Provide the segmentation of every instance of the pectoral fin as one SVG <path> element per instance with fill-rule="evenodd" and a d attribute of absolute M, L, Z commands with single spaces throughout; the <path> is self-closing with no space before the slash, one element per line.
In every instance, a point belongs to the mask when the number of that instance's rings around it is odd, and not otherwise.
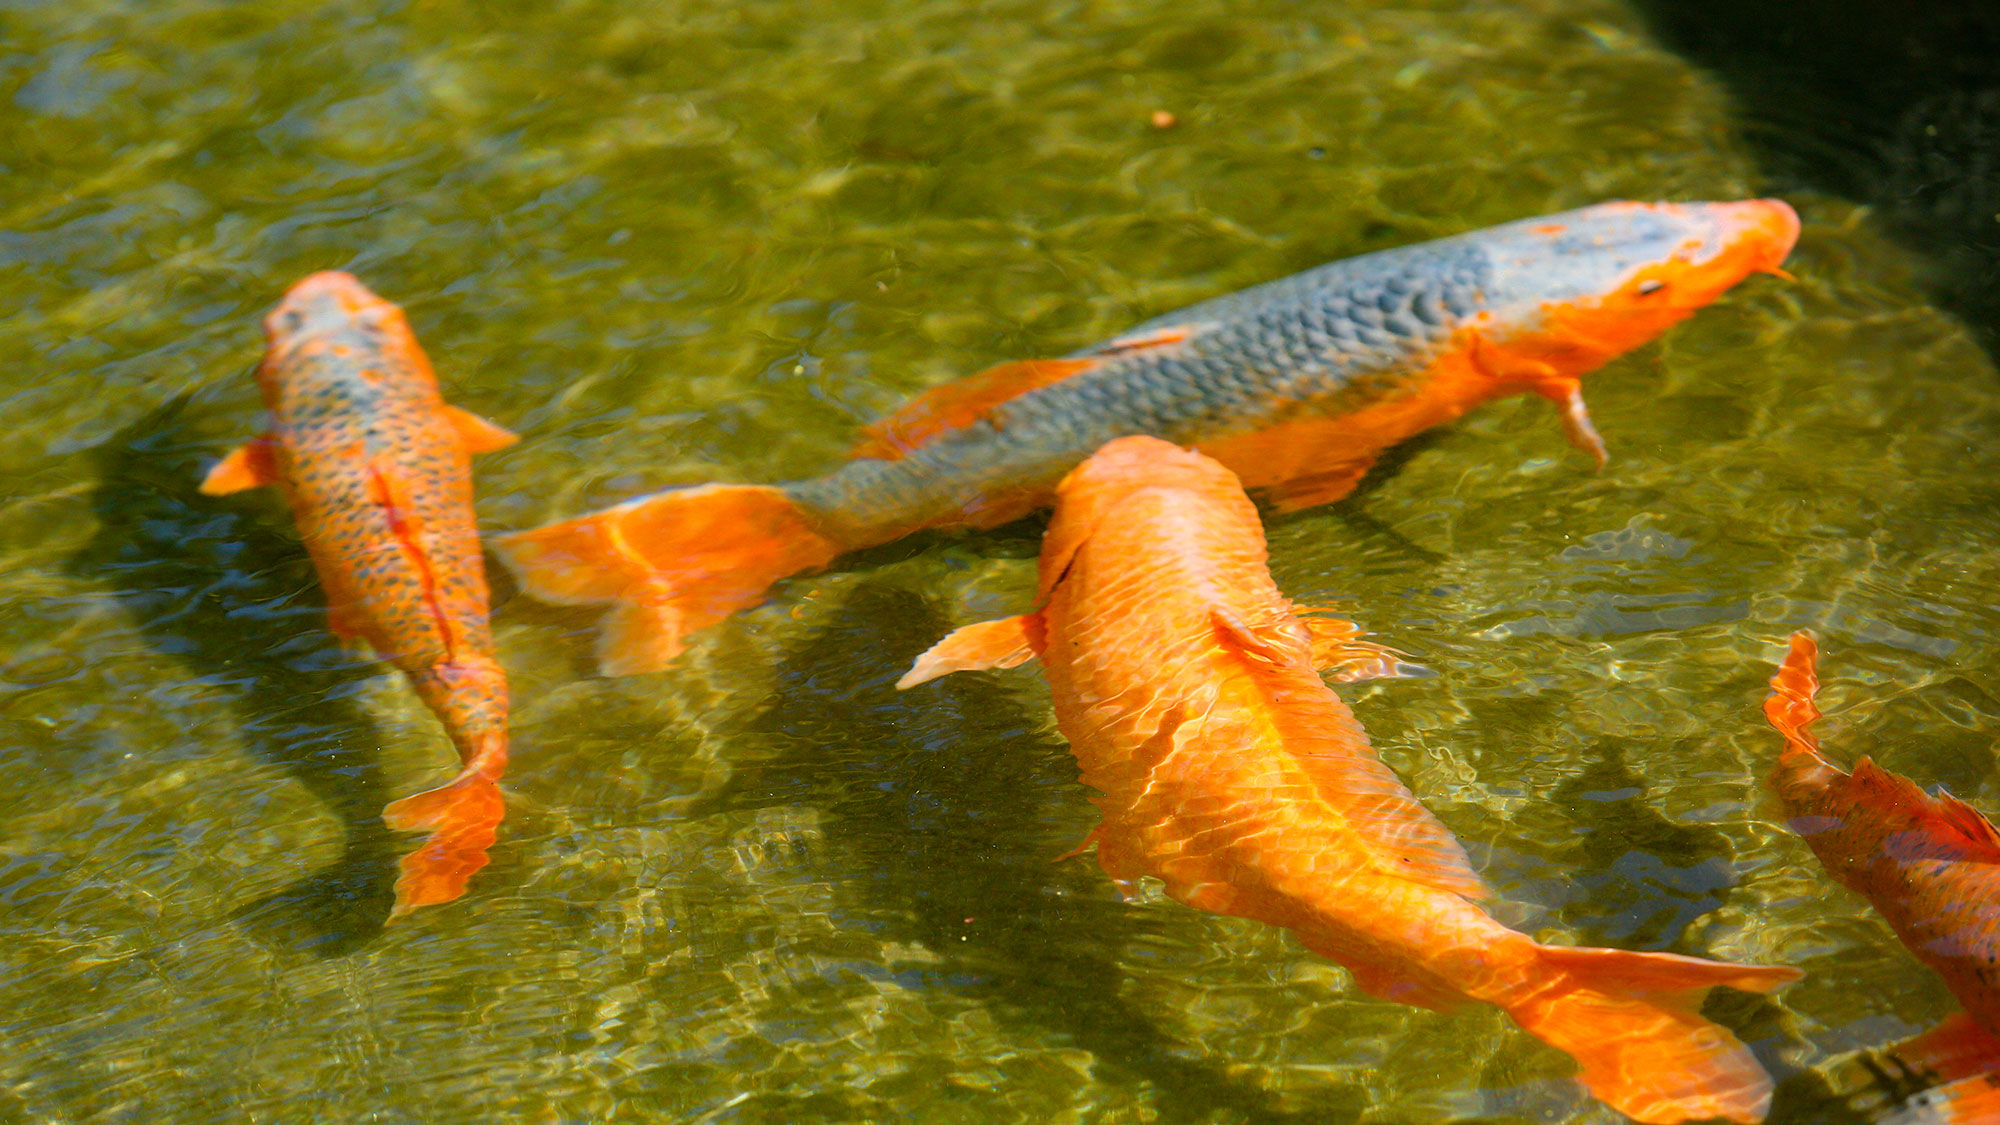
<path fill-rule="evenodd" d="M 444 416 L 459 436 L 462 446 L 469 455 L 494 451 L 512 445 L 519 440 L 518 435 L 468 411 L 446 404 L 443 408 Z"/>
<path fill-rule="evenodd" d="M 221 495 L 278 483 L 280 478 L 275 459 L 273 441 L 266 436 L 257 438 L 234 450 L 210 470 L 199 487 L 201 493 L 207 495 Z"/>
<path fill-rule="evenodd" d="M 1351 621 L 1332 616 L 1299 616 L 1299 620 L 1309 634 L 1313 666 L 1330 675 L 1335 682 L 1353 682 L 1381 678 L 1418 677 L 1428 675 L 1430 670 L 1406 660 L 1407 655 L 1389 647 L 1360 639 L 1364 632 Z"/>
<path fill-rule="evenodd" d="M 974 624 L 953 631 L 916 659 L 912 667 L 895 685 L 900 691 L 956 671 L 1012 668 L 1035 658 L 1045 645 L 1044 625 L 1040 614 L 1036 613 Z"/>
<path fill-rule="evenodd" d="M 1335 502 L 1350 495 L 1377 459 L 1373 455 L 1337 463 L 1323 470 L 1264 487 L 1258 490 L 1267 505 L 1277 512 L 1289 512 Z"/>
<path fill-rule="evenodd" d="M 1012 361 L 931 389 L 914 398 L 895 413 L 862 430 L 862 439 L 850 453 L 850 457 L 897 460 L 949 431 L 966 427 L 988 416 L 997 407 L 1024 394 L 1058 382 L 1100 365 L 1097 358 Z"/>
<path fill-rule="evenodd" d="M 1566 377 L 1558 384 L 1552 383 L 1538 389 L 1538 393 L 1556 404 L 1560 410 L 1565 433 L 1572 445 L 1590 454 L 1599 470 L 1603 469 L 1608 462 L 1608 452 L 1587 411 L 1578 380 Z"/>
<path fill-rule="evenodd" d="M 1300 659 L 1302 636 L 1283 627 L 1281 623 L 1253 625 L 1231 609 L 1214 605 L 1210 610 L 1211 620 L 1221 637 L 1248 656 L 1275 667 L 1282 667 Z"/>

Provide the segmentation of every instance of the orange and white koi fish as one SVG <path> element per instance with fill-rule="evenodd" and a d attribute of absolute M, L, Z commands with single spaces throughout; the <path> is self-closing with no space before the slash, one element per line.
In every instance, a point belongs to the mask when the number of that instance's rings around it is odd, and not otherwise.
<path fill-rule="evenodd" d="M 1716 984 L 1763 992 L 1800 976 L 1790 968 L 1737 966 L 1677 955 L 1543 945 L 1493 920 L 1471 901 L 1487 894 L 1454 836 L 1417 801 L 1373 752 L 1363 728 L 1315 670 L 1316 661 L 1376 671 L 1385 652 L 1353 641 L 1352 625 L 1300 617 L 1270 579 L 1258 513 L 1231 472 L 1210 458 L 1150 438 L 1112 441 L 1062 481 L 1040 559 L 1040 611 L 959 629 L 919 658 L 901 687 L 960 669 L 1009 667 L 1039 656 L 1052 690 L 1058 727 L 1068 739 L 1103 820 L 1093 834 L 1101 866 L 1116 881 L 1156 876 L 1172 898 L 1199 908 L 1291 929 L 1308 949 L 1341 963 L 1372 996 L 1442 1010 L 1475 1000 L 1498 1006 L 1526 1031 L 1574 1057 L 1590 1093 L 1641 1122 L 1761 1121 L 1770 1100 L 1770 1079 L 1739 1040 L 1698 1014 L 1700 999 Z"/>
<path fill-rule="evenodd" d="M 495 656 L 488 620 L 488 594 L 473 509 L 469 456 L 508 446 L 516 435 L 442 401 L 435 375 L 401 311 L 343 272 L 321 272 L 297 282 L 264 321 L 267 350 L 257 374 L 269 415 L 268 431 L 211 469 L 200 489 L 211 496 L 275 483 L 286 497 L 327 597 L 329 629 L 344 640 L 360 638 L 405 673 L 426 705 L 437 714 L 463 759 L 462 773 L 447 785 L 393 802 L 383 812 L 391 828 L 432 833 L 423 847 L 402 860 L 394 913 L 456 899 L 487 858 L 505 808 L 496 782 L 508 759 L 508 684 Z"/>
<path fill-rule="evenodd" d="M 1850 774 L 1839 770 L 1824 758 L 1809 727 L 1821 714 L 1815 705 L 1817 645 L 1807 632 L 1794 633 L 1763 709 L 1786 743 L 1771 782 L 1784 814 L 1835 880 L 1868 900 L 1912 954 L 1942 977 L 1964 1009 L 1923 1035 L 1890 1049 L 1900 1063 L 1945 1080 L 2000 1072 L 2000 833 L 1978 810 L 1947 794 L 1932 796 L 1908 779 L 1861 757 Z M 2000 1122 L 2000 1090 L 1991 1083 L 1969 1082 L 1936 1097 L 1927 1112 L 1984 1113 L 1991 1116 L 1939 1116 L 1935 1120 Z"/>
<path fill-rule="evenodd" d="M 1281 509 L 1328 503 L 1348 494 L 1383 450 L 1493 398 L 1531 392 L 1556 402 L 1571 440 L 1604 464 L 1604 447 L 1585 410 L 1579 377 L 1691 315 L 1753 272 L 1776 273 L 1800 230 L 1796 213 L 1780 200 L 1687 204 L 1610 203 L 1348 259 L 1162 316 L 1067 358 L 1012 363 L 930 390 L 869 429 L 845 466 L 815 479 L 771 486 L 714 484 L 653 494 L 592 514 L 497 539 L 496 547 L 531 596 L 563 604 L 613 604 L 598 654 L 609 675 L 658 669 L 683 650 L 683 637 L 760 601 L 776 580 L 921 529 L 993 527 L 1049 504 L 1056 481 L 1105 442 L 1140 433 L 1200 448 Z"/>

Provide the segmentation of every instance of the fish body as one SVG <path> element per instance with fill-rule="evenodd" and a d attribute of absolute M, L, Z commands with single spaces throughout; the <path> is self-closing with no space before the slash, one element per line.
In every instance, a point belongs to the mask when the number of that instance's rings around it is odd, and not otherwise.
<path fill-rule="evenodd" d="M 1472 901 L 1486 894 L 1457 841 L 1380 761 L 1351 711 L 1322 680 L 1314 663 L 1347 660 L 1328 640 L 1352 629 L 1298 614 L 1270 580 L 1257 511 L 1227 468 L 1204 456 L 1143 436 L 1112 441 L 1062 481 L 1040 560 L 1040 611 L 956 631 L 920 658 L 900 687 L 958 669 L 1011 666 L 1039 656 L 1051 687 L 1058 727 L 1068 740 L 1103 819 L 1092 835 L 1102 867 L 1116 881 L 1156 876 L 1174 900 L 1292 930 L 1307 948 L 1347 967 L 1359 987 L 1378 997 L 1441 1010 L 1477 1000 L 1503 1008 L 1521 1027 L 1580 1061 L 1583 1081 L 1596 1096 L 1640 1121 L 1760 1120 L 1769 1102 L 1770 1080 L 1740 1042 L 1696 1013 L 1701 996 L 1715 984 L 1765 991 L 1798 976 L 1790 969 L 1724 965 L 1689 957 L 1543 945 L 1496 922 Z"/>
<path fill-rule="evenodd" d="M 405 858 L 397 888 L 397 913 L 457 897 L 482 865 L 504 810 L 496 783 L 507 760 L 508 691 L 488 626 L 488 594 L 473 509 L 470 455 L 510 445 L 515 435 L 442 401 L 435 375 L 400 310 L 345 273 L 322 272 L 298 281 L 265 320 L 266 352 L 257 374 L 269 417 L 268 431 L 215 466 L 201 486 L 210 495 L 275 484 L 284 494 L 325 593 L 330 629 L 343 640 L 361 639 L 405 674 L 424 703 L 437 715 L 462 757 L 462 774 L 446 786 L 393 803 L 383 813 L 392 827 L 433 832 L 425 847 Z"/>
<path fill-rule="evenodd" d="M 1821 715 L 1815 705 L 1817 645 L 1808 633 L 1795 633 L 1765 704 L 1766 716 L 1786 741 L 1770 783 L 1789 822 L 1837 881 L 1867 900 L 1917 958 L 1940 975 L 1963 1006 L 1971 1025 L 1951 1020 L 1925 1037 L 1932 1048 L 1947 1045 L 1959 1056 L 1983 1054 L 1986 1066 L 2000 1069 L 2000 834 L 1980 812 L 1949 794 L 1931 795 L 1904 777 L 1861 757 L 1851 773 L 1839 770 L 1823 756 L 1809 726 Z M 1918 1047 L 1908 1055 L 1945 1057 L 1939 1050 Z M 1941 1069 L 1962 1074 L 1970 1068 L 1960 1059 Z"/>
<path fill-rule="evenodd" d="M 1556 402 L 1570 437 L 1602 464 L 1606 455 L 1580 395 L 1580 376 L 1668 329 L 1753 272 L 1776 272 L 1799 232 L 1797 216 L 1780 200 L 1725 203 L 1609 203 L 1348 259 L 1173 312 L 1068 357 L 1012 363 L 933 389 L 867 430 L 848 463 L 819 478 L 772 486 L 711 485 L 644 496 L 604 511 L 501 538 L 498 548 L 531 594 L 549 601 L 617 605 L 600 655 L 612 673 L 656 669 L 682 650 L 684 635 L 757 601 L 776 579 L 920 529 L 992 527 L 1047 505 L 1061 477 L 1106 442 L 1125 435 L 1150 435 L 1206 452 L 1279 509 L 1333 502 L 1351 491 L 1382 450 L 1494 398 L 1531 392 Z"/>

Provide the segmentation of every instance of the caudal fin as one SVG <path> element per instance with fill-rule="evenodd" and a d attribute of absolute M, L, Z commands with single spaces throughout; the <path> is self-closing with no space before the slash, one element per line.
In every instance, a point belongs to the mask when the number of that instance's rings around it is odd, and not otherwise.
<path fill-rule="evenodd" d="M 481 771 L 469 770 L 446 785 L 395 801 L 383 808 L 383 820 L 396 831 L 428 831 L 432 835 L 420 848 L 402 858 L 391 919 L 421 907 L 451 901 L 462 895 L 470 878 L 489 862 L 487 851 L 496 839 L 497 827 L 504 815 L 504 803 L 496 783 Z"/>
<path fill-rule="evenodd" d="M 496 538 L 496 550 L 531 597 L 563 604 L 611 604 L 614 608 L 602 627 L 598 652 L 603 673 L 616 676 L 659 670 L 685 649 L 684 636 L 761 601 L 768 587 L 780 578 L 830 563 L 843 548 L 814 530 L 783 490 L 766 486 L 709 485 L 646 496 L 596 513 Z"/>
<path fill-rule="evenodd" d="M 1762 1121 L 1770 1102 L 1772 1081 L 1745 1046 L 1728 1031 L 1698 1015 L 1698 1006 L 1709 988 L 1719 985 L 1763 993 L 1802 976 L 1792 968 L 1732 965 L 1681 956 L 1600 949 L 1541 946 L 1540 961 L 1554 982 L 1506 1010 L 1528 1032 L 1571 1055 L 1583 1066 L 1579 1079 L 1594 1096 L 1638 1121 L 1657 1125 L 1720 1118 L 1746 1124 Z"/>

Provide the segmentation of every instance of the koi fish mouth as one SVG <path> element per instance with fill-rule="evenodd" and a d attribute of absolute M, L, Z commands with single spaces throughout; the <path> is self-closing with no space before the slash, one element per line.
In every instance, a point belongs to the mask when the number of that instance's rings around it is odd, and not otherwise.
<path fill-rule="evenodd" d="M 394 306 L 375 294 L 350 274 L 338 271 L 322 271 L 305 277 L 289 288 L 277 307 L 265 317 L 264 327 L 268 345 L 273 348 L 285 347 L 302 339 L 323 334 L 353 325 Z"/>
<path fill-rule="evenodd" d="M 1710 243 L 1718 248 L 1705 259 L 1721 256 L 1733 257 L 1746 272 L 1765 273 L 1791 279 L 1791 275 L 1779 267 L 1799 238 L 1801 224 L 1796 210 L 1778 198 L 1707 204 L 1707 211 L 1716 233 Z"/>

